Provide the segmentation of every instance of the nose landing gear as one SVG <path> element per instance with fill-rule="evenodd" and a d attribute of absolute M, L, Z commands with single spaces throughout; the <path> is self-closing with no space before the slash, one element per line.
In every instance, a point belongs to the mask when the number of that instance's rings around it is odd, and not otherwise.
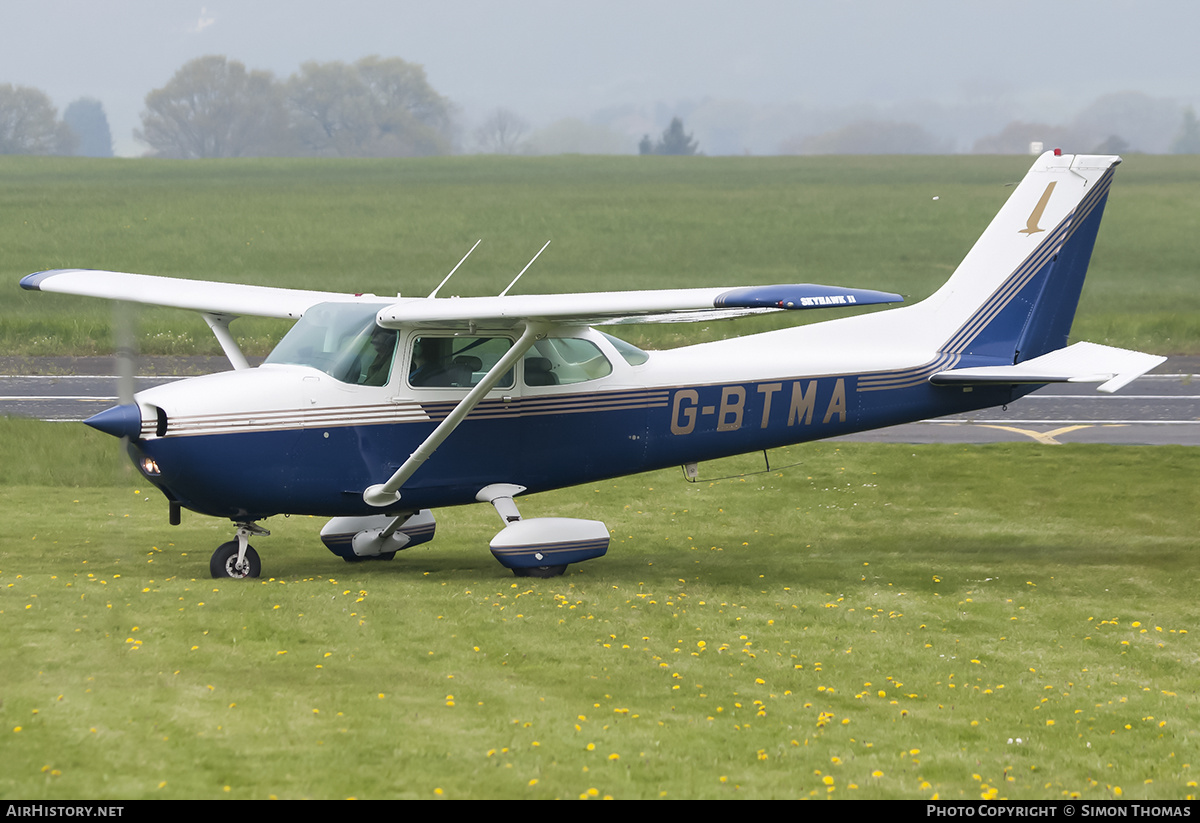
<path fill-rule="evenodd" d="M 261 573 L 261 563 L 257 552 L 248 544 L 250 534 L 268 536 L 269 531 L 253 523 L 240 523 L 238 527 L 235 540 L 221 544 L 214 553 L 210 561 L 210 573 L 213 578 L 231 578 L 238 579 L 259 577 Z"/>

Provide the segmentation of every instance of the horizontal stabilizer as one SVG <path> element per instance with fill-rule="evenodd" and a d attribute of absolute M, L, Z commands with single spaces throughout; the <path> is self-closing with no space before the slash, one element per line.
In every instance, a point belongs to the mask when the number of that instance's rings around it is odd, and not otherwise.
<path fill-rule="evenodd" d="M 931 376 L 928 381 L 935 385 L 1036 384 L 1061 383 L 1102 383 L 1097 390 L 1111 394 L 1166 360 L 1165 357 L 1091 343 L 1081 342 L 1014 365 L 967 368 L 940 372 Z"/>

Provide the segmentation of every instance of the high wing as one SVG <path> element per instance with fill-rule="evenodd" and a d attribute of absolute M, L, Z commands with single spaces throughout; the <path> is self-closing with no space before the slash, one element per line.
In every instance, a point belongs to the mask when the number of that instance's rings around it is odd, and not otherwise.
<path fill-rule="evenodd" d="M 712 288 L 455 298 L 413 298 L 397 300 L 379 312 L 378 323 L 389 329 L 405 324 L 465 327 L 469 325 L 508 328 L 529 320 L 576 325 L 597 325 L 628 322 L 682 322 L 708 320 L 769 311 L 858 306 L 902 301 L 900 294 L 811 284 L 787 284 L 738 288 Z M 20 280 L 25 289 L 105 298 L 191 310 L 229 318 L 246 315 L 298 319 L 312 306 L 325 302 L 381 302 L 380 297 L 204 281 L 97 270 L 67 269 L 38 272 Z"/>
<path fill-rule="evenodd" d="M 372 295 L 356 295 L 205 281 L 99 270 L 62 269 L 38 272 L 25 277 L 19 282 L 23 289 L 95 297 L 190 310 L 229 317 L 252 316 L 298 319 L 311 307 L 323 302 L 340 302 L 379 301 Z"/>
<path fill-rule="evenodd" d="M 539 295 L 420 299 L 399 301 L 379 312 L 378 323 L 387 329 L 409 324 L 446 326 L 470 323 L 481 326 L 510 327 L 527 320 L 576 325 L 601 325 L 619 323 L 700 321 L 768 311 L 855 306 L 903 301 L 902 295 L 870 290 L 811 284 L 783 284 L 742 288 L 705 288 Z"/>

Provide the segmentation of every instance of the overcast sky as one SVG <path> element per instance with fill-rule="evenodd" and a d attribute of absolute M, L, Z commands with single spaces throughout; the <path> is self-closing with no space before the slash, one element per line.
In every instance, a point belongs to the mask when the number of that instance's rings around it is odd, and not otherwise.
<path fill-rule="evenodd" d="M 165 84 L 183 63 L 201 55 L 220 54 L 285 78 L 307 60 L 351 62 L 367 55 L 398 57 L 424 65 L 433 88 L 456 103 L 467 126 L 498 106 L 509 107 L 539 127 L 567 116 L 586 118 L 606 107 L 642 107 L 649 111 L 707 100 L 816 107 L 881 106 L 913 102 L 948 106 L 997 104 L 1016 117 L 1061 123 L 1102 93 L 1132 90 L 1192 103 L 1200 100 L 1200 4 L 1191 0 L 1067 2 L 1063 0 L 865 0 L 858 2 L 667 0 L 493 0 L 206 0 L 0 0 L 0 82 L 41 88 L 61 110 L 79 96 L 97 97 L 107 110 L 118 154 L 138 154 L 144 149 L 131 138 L 148 92 Z"/>

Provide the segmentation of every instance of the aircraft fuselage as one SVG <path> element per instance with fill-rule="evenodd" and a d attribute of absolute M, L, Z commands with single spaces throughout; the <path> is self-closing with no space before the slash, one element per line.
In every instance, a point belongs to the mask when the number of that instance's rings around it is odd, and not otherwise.
<path fill-rule="evenodd" d="M 972 390 L 931 386 L 925 378 L 940 363 L 936 355 L 911 354 L 912 364 L 861 372 L 837 368 L 836 358 L 799 354 L 812 329 L 871 320 L 868 316 L 650 354 L 644 364 L 627 363 L 608 337 L 590 329 L 572 330 L 572 339 L 585 340 L 598 349 L 611 368 L 605 376 L 564 385 L 525 385 L 534 372 L 526 360 L 504 387 L 493 389 L 403 487 L 396 511 L 473 503 L 480 488 L 495 483 L 515 483 L 535 492 L 644 471 L 825 438 L 1006 403 L 1033 387 L 976 387 Z M 248 521 L 282 513 L 346 516 L 379 513 L 362 499 L 365 488 L 391 475 L 465 395 L 463 387 L 413 385 L 409 374 L 415 342 L 431 338 L 428 329 L 399 334 L 390 379 L 382 386 L 349 385 L 311 366 L 273 364 L 183 381 L 140 393 L 144 435 L 129 446 L 137 466 L 174 501 L 206 514 Z M 757 379 L 720 379 L 750 371 Z"/>

